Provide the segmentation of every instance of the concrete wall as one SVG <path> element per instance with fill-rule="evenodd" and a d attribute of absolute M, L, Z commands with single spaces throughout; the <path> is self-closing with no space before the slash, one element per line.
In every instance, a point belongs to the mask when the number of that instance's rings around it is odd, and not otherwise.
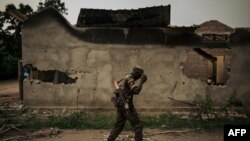
<path fill-rule="evenodd" d="M 166 34 L 160 34 L 159 38 L 153 34 L 131 34 L 132 29 L 128 31 L 125 29 L 116 29 L 114 33 L 119 33 L 117 38 L 110 32 L 104 34 L 97 29 L 86 29 L 82 31 L 78 31 L 70 27 L 62 18 L 55 14 L 51 14 L 43 17 L 43 15 L 33 17 L 29 21 L 25 23 L 22 30 L 23 60 L 23 64 L 31 64 L 39 70 L 56 70 L 64 72 L 70 77 L 74 78 L 78 78 L 76 83 L 66 84 L 56 84 L 34 80 L 24 79 L 24 103 L 30 106 L 51 107 L 72 107 L 95 108 L 113 108 L 112 103 L 110 101 L 114 88 L 111 83 L 113 79 L 117 80 L 128 74 L 135 65 L 139 65 L 143 67 L 148 77 L 148 80 L 139 96 L 135 96 L 135 104 L 140 108 L 166 108 L 170 107 L 187 106 L 169 100 L 168 97 L 186 101 L 193 101 L 199 96 L 203 97 L 207 88 L 211 89 L 213 97 L 217 103 L 223 103 L 225 96 L 231 94 L 234 89 L 238 89 L 238 97 L 246 106 L 250 101 L 248 97 L 250 89 L 250 74 L 249 76 L 250 65 L 249 46 L 232 46 L 232 52 L 231 75 L 227 85 L 222 87 L 218 86 L 210 86 L 198 79 L 189 78 L 183 73 L 184 63 L 187 59 L 187 54 L 194 47 L 201 47 L 203 46 L 191 45 L 165 45 Z M 164 29 L 155 29 L 156 32 L 164 33 Z M 111 38 L 105 43 L 100 43 L 106 38 Z M 130 35 L 130 43 L 128 43 L 127 36 Z M 139 29 L 143 32 L 147 32 L 147 29 L 143 30 Z M 134 42 L 139 40 L 141 44 Z"/>

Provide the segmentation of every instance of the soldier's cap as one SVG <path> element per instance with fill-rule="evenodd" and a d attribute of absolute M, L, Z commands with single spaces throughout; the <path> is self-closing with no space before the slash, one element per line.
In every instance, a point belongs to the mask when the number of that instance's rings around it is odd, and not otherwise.
<path fill-rule="evenodd" d="M 142 74 L 144 71 L 140 66 L 136 66 L 133 68 L 133 72 Z"/>

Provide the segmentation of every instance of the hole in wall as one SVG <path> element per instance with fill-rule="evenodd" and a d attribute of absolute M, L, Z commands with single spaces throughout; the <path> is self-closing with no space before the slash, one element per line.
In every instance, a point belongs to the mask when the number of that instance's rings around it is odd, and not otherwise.
<path fill-rule="evenodd" d="M 189 51 L 188 53 L 188 57 L 185 63 L 184 64 L 183 73 L 190 78 L 193 78 L 201 80 L 201 81 L 206 83 L 209 85 L 226 85 L 228 78 L 229 80 L 230 74 L 231 50 L 228 48 L 196 48 L 194 49 Z"/>
<path fill-rule="evenodd" d="M 24 71 L 25 69 L 28 74 L 29 72 L 29 77 L 30 79 L 34 79 L 39 80 L 43 82 L 48 82 L 56 84 L 63 84 L 61 83 L 67 84 L 71 84 L 76 83 L 77 79 L 78 79 L 77 77 L 73 78 L 69 77 L 67 73 L 57 70 L 49 70 L 45 71 L 36 69 L 38 68 L 32 67 L 33 66 L 29 64 L 24 66 Z"/>

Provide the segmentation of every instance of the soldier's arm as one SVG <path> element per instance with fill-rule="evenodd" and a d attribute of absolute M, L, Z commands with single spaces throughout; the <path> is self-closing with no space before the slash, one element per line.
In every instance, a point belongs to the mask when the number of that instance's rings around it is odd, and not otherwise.
<path fill-rule="evenodd" d="M 147 76 L 143 74 L 138 85 L 137 86 L 133 86 L 131 90 L 133 91 L 131 92 L 135 95 L 138 95 L 141 91 L 144 83 L 147 81 Z"/>
<path fill-rule="evenodd" d="M 132 93 L 135 95 L 137 95 L 141 92 L 142 88 L 142 85 L 144 84 L 140 83 L 138 85 L 133 87 L 132 89 Z"/>

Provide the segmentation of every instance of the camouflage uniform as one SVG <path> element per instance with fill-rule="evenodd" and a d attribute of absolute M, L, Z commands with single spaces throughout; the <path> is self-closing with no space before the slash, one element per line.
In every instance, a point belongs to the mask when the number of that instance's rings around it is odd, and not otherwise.
<path fill-rule="evenodd" d="M 142 133 L 143 129 L 142 125 L 139 118 L 135 108 L 134 109 L 133 100 L 133 95 L 139 94 L 140 93 L 135 93 L 132 91 L 135 86 L 135 82 L 133 78 L 129 75 L 128 75 L 120 82 L 118 84 L 123 93 L 125 98 L 126 104 L 125 106 L 118 106 L 117 109 L 117 113 L 116 122 L 113 128 L 110 133 L 109 138 L 108 136 L 108 141 L 115 141 L 115 140 L 122 131 L 127 120 L 129 121 L 135 132 L 135 141 L 142 141 L 143 135 Z M 117 95 L 118 98 L 117 92 L 114 93 Z"/>

